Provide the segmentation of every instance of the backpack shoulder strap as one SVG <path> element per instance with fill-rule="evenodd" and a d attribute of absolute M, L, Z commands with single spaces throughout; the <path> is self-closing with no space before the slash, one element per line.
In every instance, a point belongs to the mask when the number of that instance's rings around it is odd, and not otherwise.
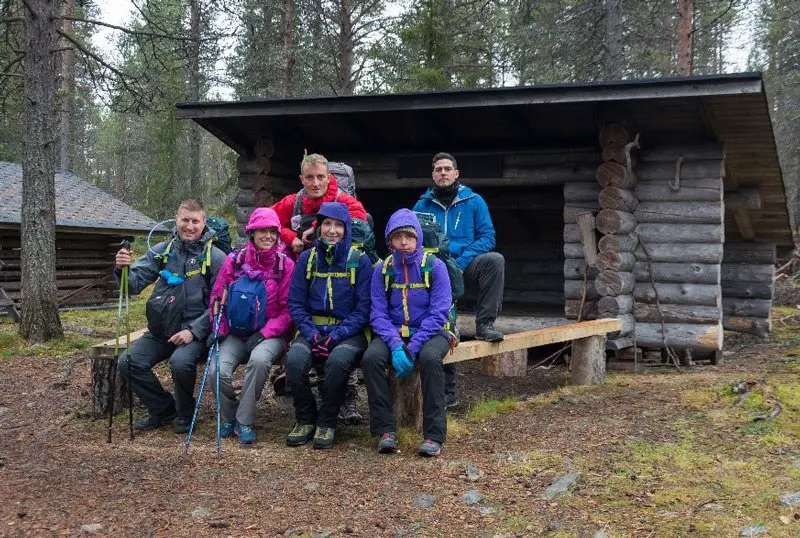
<path fill-rule="evenodd" d="M 302 211 L 302 202 L 304 194 L 304 189 L 301 189 L 296 195 L 295 201 L 294 203 L 292 215 L 294 216 L 301 215 Z"/>
<path fill-rule="evenodd" d="M 335 197 L 334 202 L 338 202 L 340 197 L 342 193 L 341 189 L 337 188 L 337 192 Z"/>
<path fill-rule="evenodd" d="M 312 278 L 316 257 L 316 248 L 311 248 L 309 256 L 306 265 L 306 280 L 310 281 Z"/>
<path fill-rule="evenodd" d="M 383 263 L 382 273 L 384 276 L 385 290 L 389 292 L 392 282 L 393 278 L 395 274 L 393 263 L 393 257 L 390 253 L 386 258 Z"/>
<path fill-rule="evenodd" d="M 175 240 L 174 236 L 167 244 L 162 253 L 157 256 L 160 258 L 161 264 L 161 268 L 162 270 L 166 268 L 168 261 L 169 255 L 172 249 Z"/>
<path fill-rule="evenodd" d="M 424 251 L 421 263 L 421 270 L 423 277 L 423 279 L 426 289 L 431 289 L 431 275 L 433 271 L 433 267 L 435 262 L 435 255 L 434 255 L 427 251 Z"/>
<path fill-rule="evenodd" d="M 346 266 L 347 270 L 350 275 L 350 280 L 351 286 L 355 286 L 356 282 L 356 271 L 360 263 L 361 257 L 365 255 L 363 251 L 355 246 L 351 246 L 348 254 L 348 258 Z"/>

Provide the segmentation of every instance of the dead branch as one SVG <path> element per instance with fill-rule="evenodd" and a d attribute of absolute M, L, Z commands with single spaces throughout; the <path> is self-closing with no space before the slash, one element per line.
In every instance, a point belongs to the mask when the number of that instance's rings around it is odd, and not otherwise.
<path fill-rule="evenodd" d="M 773 420 L 781 413 L 782 407 L 780 403 L 776 403 L 773 409 L 768 415 L 764 416 L 755 417 L 752 422 L 765 422 Z"/>

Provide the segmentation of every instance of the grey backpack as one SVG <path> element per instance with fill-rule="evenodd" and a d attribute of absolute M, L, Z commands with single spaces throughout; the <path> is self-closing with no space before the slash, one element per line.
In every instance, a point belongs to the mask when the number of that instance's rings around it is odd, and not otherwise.
<path fill-rule="evenodd" d="M 337 181 L 340 190 L 351 196 L 356 197 L 356 186 L 353 168 L 345 163 L 339 162 L 329 162 L 328 165 L 329 173 L 334 175 Z"/>

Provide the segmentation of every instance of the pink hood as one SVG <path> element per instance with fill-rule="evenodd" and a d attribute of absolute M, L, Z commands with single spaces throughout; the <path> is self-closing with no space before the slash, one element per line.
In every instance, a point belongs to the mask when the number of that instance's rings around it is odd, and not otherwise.
<path fill-rule="evenodd" d="M 278 234 L 280 237 L 281 230 L 281 226 L 279 218 L 275 211 L 271 208 L 265 207 L 259 207 L 254 210 L 250 217 L 247 225 L 245 229 L 246 233 L 252 230 L 272 227 L 277 228 Z"/>

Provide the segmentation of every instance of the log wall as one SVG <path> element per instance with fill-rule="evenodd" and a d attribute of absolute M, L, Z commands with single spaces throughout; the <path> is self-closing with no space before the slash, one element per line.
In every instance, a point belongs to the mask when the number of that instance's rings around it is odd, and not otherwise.
<path fill-rule="evenodd" d="M 770 243 L 726 243 L 724 247 L 723 262 L 721 267 L 722 315 L 724 329 L 766 337 L 771 329 L 770 311 L 774 290 L 775 257 L 776 253 L 775 245 Z"/>
<path fill-rule="evenodd" d="M 723 179 L 724 157 L 722 145 L 715 144 L 642 148 L 636 172 L 639 180 L 635 192 L 639 203 L 634 213 L 637 223 L 638 244 L 634 250 L 635 262 L 632 270 L 635 279 L 633 313 L 636 323 L 636 344 L 646 347 L 660 348 L 665 344 L 670 347 L 717 350 L 722 348 L 722 305 L 721 270 L 724 236 Z"/>
<path fill-rule="evenodd" d="M 581 231 L 578 224 L 578 214 L 589 212 L 596 215 L 600 208 L 598 200 L 600 188 L 595 180 L 584 182 L 566 183 L 563 188 L 564 203 L 563 216 L 563 244 L 564 264 L 563 268 L 565 307 L 565 318 L 576 320 L 589 320 L 598 318 L 597 302 L 599 297 L 594 281 L 597 275 L 597 268 L 587 266 L 581 240 Z"/>
<path fill-rule="evenodd" d="M 114 266 L 114 255 L 119 248 L 123 237 L 114 235 L 94 234 L 87 232 L 74 232 L 56 231 L 56 281 L 58 290 L 59 306 L 82 306 L 104 304 L 117 298 L 117 286 L 112 274 Z M 21 261 L 20 230 L 0 229 L 0 286 L 15 303 L 19 304 L 21 297 Z"/>

